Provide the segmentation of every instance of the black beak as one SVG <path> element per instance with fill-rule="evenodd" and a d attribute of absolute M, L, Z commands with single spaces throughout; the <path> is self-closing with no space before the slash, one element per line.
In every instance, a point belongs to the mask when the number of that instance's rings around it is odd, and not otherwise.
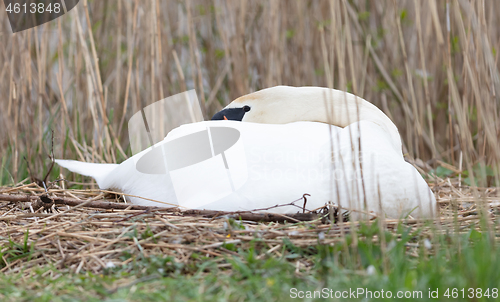
<path fill-rule="evenodd" d="M 244 106 L 243 108 L 232 108 L 224 109 L 215 114 L 212 118 L 212 120 L 227 120 L 242 121 L 243 118 L 245 114 L 248 110 L 246 110 Z"/>

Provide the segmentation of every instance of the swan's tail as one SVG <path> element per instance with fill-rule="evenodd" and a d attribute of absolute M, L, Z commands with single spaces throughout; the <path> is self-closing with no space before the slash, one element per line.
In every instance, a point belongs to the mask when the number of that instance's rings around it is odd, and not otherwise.
<path fill-rule="evenodd" d="M 89 163 L 71 160 L 66 160 L 56 159 L 55 162 L 59 165 L 73 172 L 77 173 L 94 178 L 99 186 L 99 187 L 103 188 L 106 180 L 110 174 L 119 164 L 109 164 Z"/>

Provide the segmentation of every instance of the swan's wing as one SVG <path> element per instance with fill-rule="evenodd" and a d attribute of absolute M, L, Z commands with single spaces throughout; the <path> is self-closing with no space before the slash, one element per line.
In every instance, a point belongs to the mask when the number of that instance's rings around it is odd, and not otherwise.
<path fill-rule="evenodd" d="M 336 134 L 342 128 L 332 127 L 323 123 L 299 122 L 282 125 L 227 121 L 211 121 L 202 123 L 185 125 L 172 131 L 167 138 L 172 139 L 210 127 L 230 127 L 238 130 L 240 134 L 238 142 L 228 149 L 225 155 L 229 169 L 225 170 L 223 160 L 220 155 L 210 159 L 214 164 L 207 169 L 208 163 L 202 163 L 189 167 L 190 173 L 184 177 L 185 181 L 181 183 L 173 176 L 174 186 L 179 197 L 179 204 L 191 208 L 230 211 L 262 209 L 289 203 L 300 198 L 306 193 L 312 194 L 307 203 L 307 208 L 312 209 L 323 206 L 327 201 L 328 187 L 324 185 L 327 179 L 329 152 L 322 152 L 321 145 L 328 145 L 330 133 Z M 268 210 L 272 212 L 288 213 L 300 211 L 301 207 L 289 206 L 280 206 Z M 216 190 L 218 189 L 221 197 L 215 198 Z M 297 205 L 303 206 L 303 201 L 298 201 Z M 231 180 L 235 186 L 232 192 Z M 216 183 L 212 186 L 205 186 L 209 183 Z M 241 179 L 246 179 L 242 184 Z"/>
<path fill-rule="evenodd" d="M 394 149 L 391 143 L 391 139 L 386 131 L 376 124 L 368 121 L 361 121 L 345 127 L 341 134 L 339 154 L 342 158 L 341 164 L 348 165 L 354 162 L 350 169 L 351 174 L 354 174 L 355 185 L 350 185 L 350 197 L 354 196 L 351 206 L 356 209 L 361 210 L 365 208 L 364 201 L 367 200 L 367 206 L 370 211 L 379 212 L 381 207 L 386 215 L 393 218 L 405 217 L 410 212 L 413 217 L 428 217 L 436 215 L 436 201 L 434 195 L 425 181 L 415 168 L 404 160 L 400 153 Z M 354 142 L 351 147 L 350 141 Z M 362 153 L 361 157 L 357 156 Z"/>
<path fill-rule="evenodd" d="M 364 121 L 355 123 L 344 128 L 334 127 L 326 124 L 310 122 L 299 122 L 282 125 L 213 121 L 196 124 L 185 125 L 175 130 L 168 136 L 172 139 L 213 126 L 223 126 L 237 128 L 241 135 L 240 140 L 243 146 L 244 157 L 239 157 L 240 164 L 246 165 L 247 180 L 242 186 L 230 192 L 231 187 L 221 159 L 209 168 L 203 164 L 192 166 L 182 182 L 177 182 L 174 178 L 174 187 L 180 198 L 178 204 L 191 208 L 228 211 L 249 210 L 268 208 L 268 212 L 287 213 L 300 211 L 304 200 L 299 200 L 295 206 L 270 207 L 287 204 L 302 197 L 306 193 L 311 194 L 308 198 L 306 208 L 312 210 L 323 206 L 330 201 L 347 208 L 362 211 L 383 212 L 389 217 L 398 218 L 407 214 L 417 208 L 412 214 L 416 217 L 423 216 L 431 216 L 435 200 L 427 184 L 415 169 L 407 163 L 393 146 L 390 135 L 376 123 Z M 222 194 L 209 200 L 209 194 L 214 194 L 214 186 L 209 183 L 214 183 L 221 188 L 226 184 L 226 195 Z M 237 163 L 231 157 L 231 148 L 226 153 L 230 171 Z M 242 171 L 232 170 L 230 177 Z M 353 218 L 358 219 L 363 216 L 353 214 Z M 199 179 L 196 185 L 194 178 Z"/>

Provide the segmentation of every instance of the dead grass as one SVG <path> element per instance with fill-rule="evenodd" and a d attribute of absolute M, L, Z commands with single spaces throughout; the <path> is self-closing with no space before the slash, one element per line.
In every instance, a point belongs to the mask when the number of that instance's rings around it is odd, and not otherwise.
<path fill-rule="evenodd" d="M 295 246 L 304 248 L 318 244 L 332 245 L 345 243 L 345 234 L 355 234 L 361 224 L 350 222 L 326 224 L 320 220 L 294 223 L 260 223 L 236 220 L 226 217 L 210 218 L 187 216 L 166 211 L 122 210 L 109 210 L 81 207 L 57 206 L 48 211 L 42 209 L 34 211 L 30 203 L 3 202 L 0 206 L 0 242 L 3 266 L 0 271 L 7 274 L 20 273 L 27 278 L 41 267 L 52 265 L 60 271 L 101 273 L 106 268 L 121 266 L 134 260 L 134 256 L 124 260 L 123 254 L 148 256 L 153 255 L 171 256 L 176 262 L 183 263 L 191 260 L 191 253 L 197 253 L 217 260 L 237 253 L 225 247 L 231 244 L 246 249 L 257 239 L 272 254 L 279 257 L 285 238 Z M 395 230 L 400 223 L 422 231 L 420 238 L 431 238 L 454 229 L 457 234 L 469 232 L 471 228 L 480 228 L 480 216 L 485 217 L 492 227 L 490 231 L 496 232 L 500 203 L 500 191 L 496 188 L 481 188 L 459 187 L 457 179 L 438 179 L 432 186 L 438 198 L 440 209 L 440 218 L 433 222 L 412 219 L 398 220 L 382 219 L 374 223 L 383 223 L 388 230 Z M 116 198 L 110 200 L 110 195 L 99 190 L 72 190 L 52 189 L 51 194 L 63 197 L 71 196 L 83 201 L 104 199 L 119 202 Z M 33 184 L 4 189 L 1 193 L 31 195 L 43 192 L 41 188 Z M 303 268 L 310 268 L 311 264 L 307 257 L 296 259 Z M 407 248 L 407 254 L 417 254 L 418 243 Z"/>

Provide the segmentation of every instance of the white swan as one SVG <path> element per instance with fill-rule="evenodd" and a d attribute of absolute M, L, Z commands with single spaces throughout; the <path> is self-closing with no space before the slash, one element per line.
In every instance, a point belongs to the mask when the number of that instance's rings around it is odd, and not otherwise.
<path fill-rule="evenodd" d="M 401 141 L 395 125 L 376 107 L 364 100 L 347 93 L 324 88 L 278 86 L 240 97 L 214 116 L 215 120 L 184 125 L 171 131 L 163 141 L 135 155 L 121 164 L 95 164 L 64 160 L 55 160 L 58 164 L 72 171 L 95 178 L 100 188 L 112 188 L 128 194 L 140 196 L 148 199 L 131 197 L 127 199 L 136 204 L 168 206 L 178 204 L 183 207 L 229 211 L 263 209 L 279 204 L 287 204 L 306 193 L 310 195 L 305 208 L 312 210 L 323 206 L 330 201 L 352 211 L 354 220 L 368 212 L 381 213 L 392 218 L 398 218 L 410 214 L 415 217 L 429 217 L 436 214 L 436 201 L 427 184 L 413 166 L 404 161 L 401 152 Z M 186 164 L 179 164 L 175 156 L 177 151 L 186 158 L 199 156 L 199 151 L 180 150 L 178 142 L 184 141 L 189 137 L 198 137 L 197 142 L 202 141 L 205 133 L 209 139 L 212 156 Z M 137 168 L 139 163 L 153 153 L 162 155 L 167 167 L 164 173 L 156 174 L 140 173 Z M 295 207 L 290 205 L 272 208 L 267 211 L 282 213 L 297 212 L 303 205 L 300 200 Z M 224 135 L 231 136 L 237 132 L 230 143 L 224 142 L 222 150 L 217 139 Z M 329 117 L 325 105 L 334 113 Z M 196 150 L 205 148 L 200 142 Z M 231 121 L 220 121 L 216 119 L 228 119 Z"/>

